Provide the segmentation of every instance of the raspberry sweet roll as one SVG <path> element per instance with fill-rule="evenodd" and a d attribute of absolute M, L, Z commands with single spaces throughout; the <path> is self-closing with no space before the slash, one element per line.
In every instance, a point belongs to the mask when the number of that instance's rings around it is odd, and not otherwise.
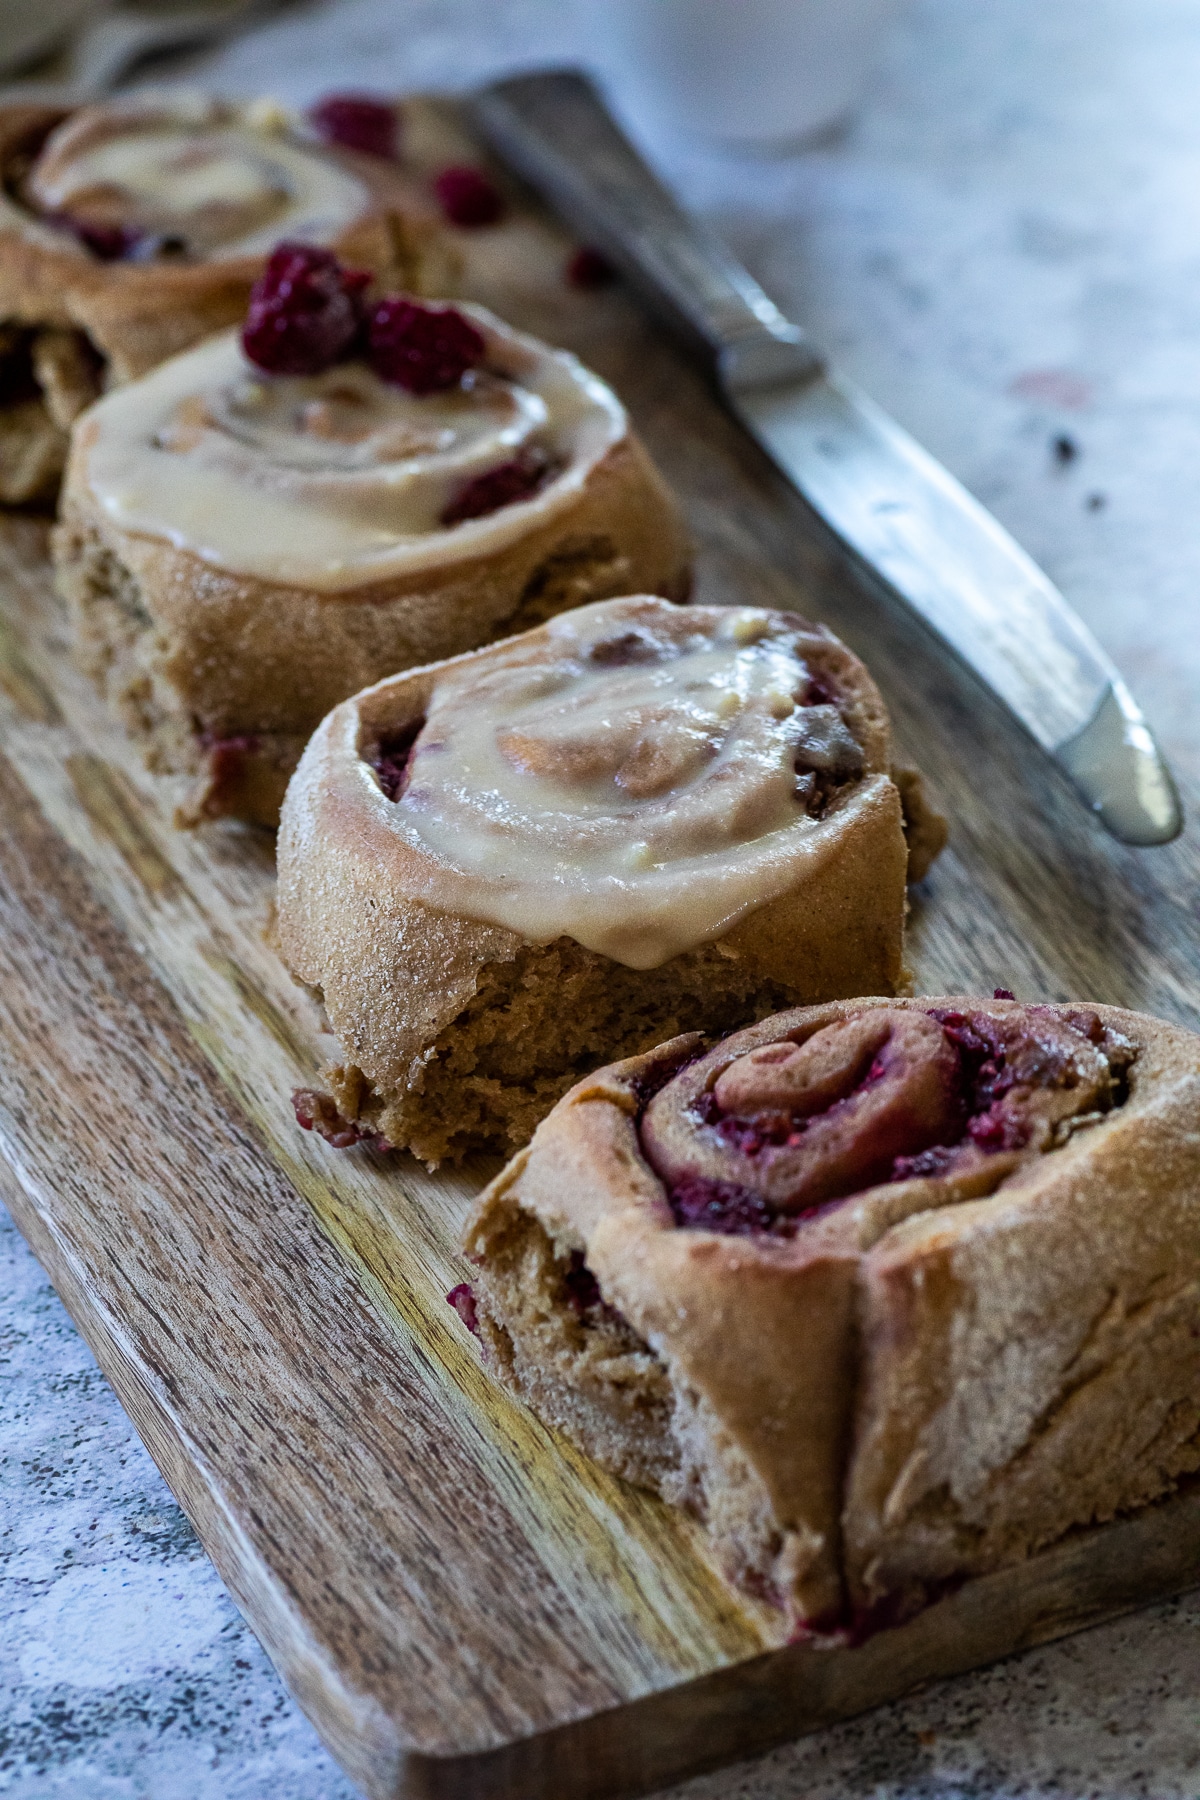
<path fill-rule="evenodd" d="M 884 706 L 867 669 L 832 635 L 790 613 L 678 605 L 635 596 L 588 606 L 487 650 L 388 680 L 339 707 L 318 729 L 287 792 L 279 841 L 279 927 L 282 952 L 299 979 L 319 989 L 347 1062 L 329 1073 L 335 1099 L 300 1096 L 298 1113 L 340 1146 L 367 1135 L 435 1161 L 520 1144 L 573 1080 L 608 1057 L 643 1051 L 682 1030 L 726 1031 L 796 1001 L 893 988 L 901 981 L 907 851 Z"/>
<path fill-rule="evenodd" d="M 80 658 L 149 749 L 152 768 L 196 777 L 181 822 L 228 814 L 273 826 L 289 774 L 312 730 L 334 705 L 381 676 L 468 650 L 578 603 L 637 587 L 683 597 L 689 584 L 689 551 L 676 508 L 611 391 L 572 356 L 513 330 L 480 308 L 425 305 L 406 296 L 370 297 L 365 273 L 343 269 L 326 251 L 280 246 L 254 292 L 243 332 L 220 335 L 99 401 L 76 425 L 54 551 Z"/>
<path fill-rule="evenodd" d="M 0 502 L 11 504 L 52 497 L 62 472 L 71 420 L 105 388 L 144 373 L 169 356 L 240 318 L 266 257 L 280 239 L 332 247 L 395 284 L 426 292 L 444 292 L 457 266 L 432 201 L 376 135 L 373 151 L 324 141 L 314 129 L 270 102 L 236 103 L 174 92 L 148 94 L 75 108 L 11 102 L 0 109 Z"/>
<path fill-rule="evenodd" d="M 583 1079 L 480 1198 L 464 1234 L 473 1280 L 450 1295 L 500 1379 L 607 1466 L 701 1516 L 728 1576 L 781 1608 L 781 1636 L 799 1626 L 860 1634 L 900 1620 L 965 1578 L 1017 1562 L 1071 1531 L 1155 1500 L 1200 1465 L 1200 1038 L 1144 1015 L 1102 1007 L 953 999 L 859 1000 L 781 1013 L 708 1049 L 687 1036 Z"/>

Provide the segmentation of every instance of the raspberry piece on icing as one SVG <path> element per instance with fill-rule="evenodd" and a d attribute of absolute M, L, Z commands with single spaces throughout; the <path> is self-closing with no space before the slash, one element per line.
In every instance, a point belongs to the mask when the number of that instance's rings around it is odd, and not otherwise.
<path fill-rule="evenodd" d="M 362 292 L 372 279 L 368 272 L 343 269 L 331 251 L 304 244 L 284 242 L 276 247 L 252 291 L 242 336 L 243 349 L 250 361 L 271 374 L 315 375 L 334 365 L 352 349 L 362 324 Z"/>
<path fill-rule="evenodd" d="M 378 303 L 368 321 L 368 356 L 372 367 L 382 380 L 420 396 L 448 389 L 459 383 L 465 373 L 482 359 L 487 341 L 462 313 L 451 307 L 432 308 L 400 296 L 388 296 Z"/>
<path fill-rule="evenodd" d="M 544 484 L 550 473 L 550 464 L 544 453 L 527 448 L 510 461 L 482 474 L 466 484 L 444 509 L 440 519 L 442 525 L 451 526 L 491 514 L 507 506 L 532 497 Z"/>
<path fill-rule="evenodd" d="M 383 100 L 364 93 L 334 93 L 325 96 L 310 109 L 308 116 L 310 123 L 324 142 L 384 158 L 393 159 L 397 156 L 400 124 L 400 115 L 395 107 Z"/>
<path fill-rule="evenodd" d="M 505 209 L 503 196 L 491 178 L 480 169 L 465 165 L 456 165 L 444 169 L 434 181 L 434 191 L 445 215 L 451 223 L 470 228 L 494 224 L 503 216 Z"/>

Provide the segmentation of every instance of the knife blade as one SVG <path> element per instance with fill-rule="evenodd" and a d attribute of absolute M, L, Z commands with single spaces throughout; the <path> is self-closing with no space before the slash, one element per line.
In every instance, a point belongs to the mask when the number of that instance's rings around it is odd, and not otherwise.
<path fill-rule="evenodd" d="M 803 331 L 787 318 L 717 238 L 685 213 L 619 129 L 592 84 L 576 70 L 554 70 L 506 78 L 473 94 L 469 108 L 481 133 L 505 161 L 543 193 L 586 242 L 606 253 L 656 313 L 709 362 L 729 407 L 835 535 L 850 557 L 930 628 L 996 696 L 1057 765 L 1089 808 L 1115 837 L 1136 847 L 1163 844 L 1178 836 L 1184 820 L 1172 775 L 1144 718 L 1114 665 L 1048 578 L 983 507 L 897 424 L 828 365 Z"/>

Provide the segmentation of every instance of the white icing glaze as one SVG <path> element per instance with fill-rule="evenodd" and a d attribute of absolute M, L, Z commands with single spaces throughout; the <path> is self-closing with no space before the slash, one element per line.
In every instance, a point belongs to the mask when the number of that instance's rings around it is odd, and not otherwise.
<path fill-rule="evenodd" d="M 107 518 L 122 529 L 166 540 L 232 572 L 330 593 L 495 552 L 569 504 L 596 463 L 626 432 L 625 414 L 612 392 L 573 357 L 513 331 L 479 307 L 461 306 L 487 339 L 486 365 L 456 389 L 419 398 L 381 382 L 364 363 L 344 363 L 317 377 L 270 377 L 245 360 L 237 331 L 223 334 L 105 397 L 91 409 L 82 428 L 87 482 Z M 509 461 L 526 447 L 544 452 L 559 470 L 536 495 L 481 518 L 445 528 L 437 521 L 465 482 Z"/>
<path fill-rule="evenodd" d="M 515 653 L 450 670 L 435 685 L 409 766 L 408 785 L 396 803 L 385 800 L 366 761 L 358 766 L 386 823 L 455 874 L 454 891 L 471 895 L 469 915 L 543 943 L 562 935 L 634 968 L 649 968 L 726 932 L 740 917 L 792 888 L 839 828 L 836 813 L 826 820 L 809 817 L 797 794 L 797 766 L 860 774 L 863 754 L 833 704 L 803 704 L 809 685 L 804 633 L 785 617 L 756 610 L 679 609 L 666 602 L 620 600 L 594 604 L 550 622 L 553 658 Z M 867 776 L 860 789 L 886 780 Z"/>
<path fill-rule="evenodd" d="M 320 148 L 290 135 L 285 114 L 258 105 L 238 108 L 199 96 L 171 95 L 85 108 L 71 115 L 48 139 L 27 179 L 30 198 L 47 212 L 63 212 L 104 224 L 129 226 L 148 235 L 179 237 L 189 256 L 209 260 L 266 254 L 282 237 L 323 244 L 333 240 L 372 205 L 368 187 Z"/>

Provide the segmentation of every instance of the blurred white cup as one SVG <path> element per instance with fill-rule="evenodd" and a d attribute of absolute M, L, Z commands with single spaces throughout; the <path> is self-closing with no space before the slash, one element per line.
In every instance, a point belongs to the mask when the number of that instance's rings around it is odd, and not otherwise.
<path fill-rule="evenodd" d="M 843 121 L 857 102 L 873 65 L 882 29 L 900 9 L 904 0 L 575 0 L 589 59 L 636 122 L 651 130 L 657 125 L 732 142 L 783 143 L 817 137 Z"/>

